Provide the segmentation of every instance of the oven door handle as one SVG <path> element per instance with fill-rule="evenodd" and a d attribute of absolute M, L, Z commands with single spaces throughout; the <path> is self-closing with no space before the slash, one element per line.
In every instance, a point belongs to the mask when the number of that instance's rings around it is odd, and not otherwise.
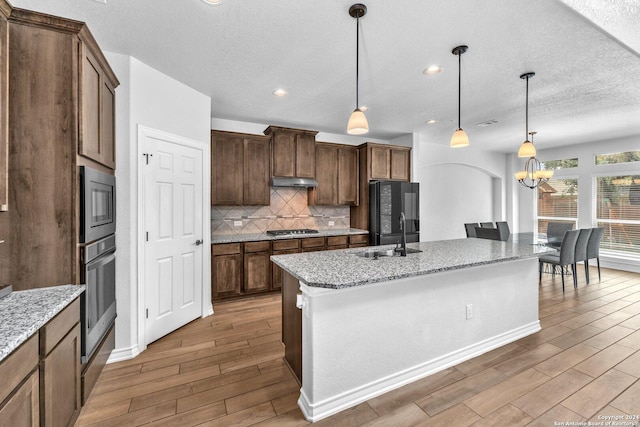
<path fill-rule="evenodd" d="M 115 256 L 116 250 L 103 254 L 99 256 L 87 264 L 86 267 L 87 269 L 91 269 L 105 265 L 114 260 L 115 260 Z"/>

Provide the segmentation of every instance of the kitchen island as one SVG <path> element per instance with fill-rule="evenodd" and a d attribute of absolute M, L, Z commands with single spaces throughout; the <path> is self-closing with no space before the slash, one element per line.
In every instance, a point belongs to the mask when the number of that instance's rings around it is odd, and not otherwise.
<path fill-rule="evenodd" d="M 283 338 L 286 360 L 301 384 L 301 394 L 298 403 L 307 420 L 316 421 L 384 393 L 541 330 L 538 318 L 538 297 L 537 256 L 554 251 L 541 245 L 528 245 L 479 239 L 454 240 L 407 244 L 408 248 L 421 251 L 405 256 L 383 256 L 393 246 L 273 256 L 271 260 L 284 270 L 283 291 Z M 379 257 L 368 256 L 374 251 L 381 252 Z"/>

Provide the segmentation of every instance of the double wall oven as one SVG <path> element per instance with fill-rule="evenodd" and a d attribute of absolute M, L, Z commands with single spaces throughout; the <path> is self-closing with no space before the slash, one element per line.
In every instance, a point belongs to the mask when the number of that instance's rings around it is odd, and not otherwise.
<path fill-rule="evenodd" d="M 85 166 L 80 166 L 80 235 L 82 268 L 81 281 L 87 286 L 81 302 L 81 315 L 82 337 L 81 343 L 82 363 L 86 363 L 90 358 L 115 321 L 116 313 L 115 274 L 115 256 L 116 252 L 115 235 L 116 220 L 115 213 L 116 191 L 114 176 Z"/>

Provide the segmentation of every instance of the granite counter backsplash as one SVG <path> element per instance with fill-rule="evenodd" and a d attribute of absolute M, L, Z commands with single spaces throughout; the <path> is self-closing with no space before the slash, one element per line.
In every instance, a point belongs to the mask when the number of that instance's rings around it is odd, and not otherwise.
<path fill-rule="evenodd" d="M 0 301 L 0 362 L 72 302 L 84 291 L 85 285 L 65 285 L 21 291 L 14 291 Z"/>

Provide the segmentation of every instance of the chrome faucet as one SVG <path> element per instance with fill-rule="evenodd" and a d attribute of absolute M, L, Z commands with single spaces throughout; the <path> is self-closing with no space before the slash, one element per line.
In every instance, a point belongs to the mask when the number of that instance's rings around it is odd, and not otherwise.
<path fill-rule="evenodd" d="M 405 256 L 405 258 L 407 254 L 406 241 L 406 220 L 405 213 L 401 211 L 400 216 L 400 226 L 402 233 L 402 235 L 400 247 L 395 249 L 396 251 L 400 253 L 401 256 Z"/>

